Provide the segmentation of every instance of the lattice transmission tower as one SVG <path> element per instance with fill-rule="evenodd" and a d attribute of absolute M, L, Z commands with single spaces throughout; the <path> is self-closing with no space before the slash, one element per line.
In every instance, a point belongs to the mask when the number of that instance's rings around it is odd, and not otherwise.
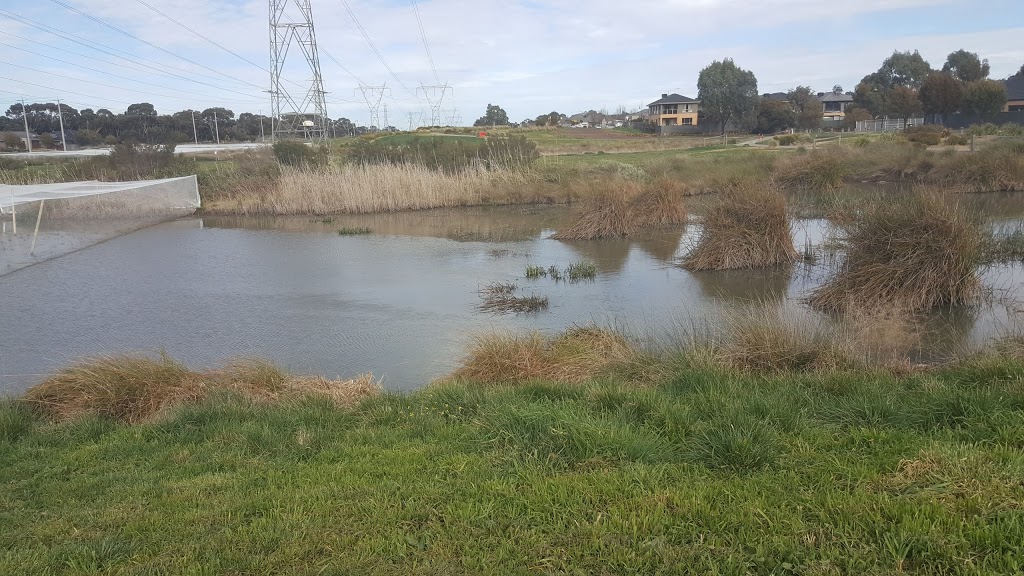
<path fill-rule="evenodd" d="M 325 140 L 328 135 L 328 117 L 310 0 L 269 0 L 271 73 L 272 134 L 273 138 L 301 137 L 314 140 Z M 292 45 L 298 45 L 308 65 L 311 76 L 307 84 L 293 83 L 306 90 L 299 99 L 295 98 L 283 85 L 283 72 Z M 289 21 L 284 11 L 290 6 L 294 6 L 302 16 L 301 20 Z"/>

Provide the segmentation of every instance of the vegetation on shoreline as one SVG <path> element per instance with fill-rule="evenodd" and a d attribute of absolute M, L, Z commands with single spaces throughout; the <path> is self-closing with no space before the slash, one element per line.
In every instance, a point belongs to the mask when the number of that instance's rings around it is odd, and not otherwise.
<path fill-rule="evenodd" d="M 297 396 L 267 404 L 226 390 L 162 410 L 158 419 L 135 425 L 123 425 L 91 404 L 72 421 L 52 424 L 39 405 L 20 400 L 0 402 L 0 500 L 5 530 L 0 533 L 0 573 L 251 572 L 309 574 L 352 571 L 371 574 L 518 572 L 534 569 L 565 573 L 925 573 L 1001 574 L 1019 572 L 1024 539 L 1021 443 L 1024 426 L 1024 367 L 1015 346 L 934 370 L 903 375 L 825 368 L 803 371 L 739 371 L 711 364 L 691 355 L 650 356 L 612 332 L 584 326 L 553 337 L 497 335 L 479 340 L 454 377 L 411 395 L 380 394 L 343 408 L 322 397 Z"/>

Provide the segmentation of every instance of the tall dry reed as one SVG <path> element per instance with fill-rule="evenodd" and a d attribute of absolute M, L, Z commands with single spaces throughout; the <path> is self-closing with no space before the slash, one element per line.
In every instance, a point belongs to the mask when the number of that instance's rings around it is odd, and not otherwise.
<path fill-rule="evenodd" d="M 707 211 L 703 220 L 703 232 L 696 246 L 682 263 L 683 267 L 693 271 L 756 268 L 791 263 L 799 257 L 794 246 L 790 222 L 786 209 L 785 198 L 772 181 L 739 181 L 730 183 L 720 192 L 720 202 Z"/>
<path fill-rule="evenodd" d="M 984 258 L 985 238 L 980 221 L 935 190 L 920 190 L 903 200 L 867 206 L 840 223 L 840 240 L 845 248 L 845 259 L 836 275 L 812 294 L 810 302 L 813 307 L 829 311 L 844 311 L 850 308 L 904 308 L 910 310 L 926 310 L 943 305 L 965 305 L 975 303 L 981 295 L 981 284 L 977 271 Z"/>

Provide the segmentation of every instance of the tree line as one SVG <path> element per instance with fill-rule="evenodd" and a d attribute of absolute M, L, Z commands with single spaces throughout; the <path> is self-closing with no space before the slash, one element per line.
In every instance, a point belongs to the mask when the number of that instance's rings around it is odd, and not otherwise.
<path fill-rule="evenodd" d="M 27 116 L 30 133 L 41 135 L 44 141 L 52 133 L 59 133 L 61 116 L 65 130 L 74 133 L 73 141 L 79 145 L 114 144 L 120 142 L 130 142 L 152 144 L 181 143 L 191 142 L 197 139 L 201 142 L 224 141 L 256 141 L 263 135 L 270 137 L 271 119 L 267 116 L 245 112 L 236 116 L 235 111 L 222 107 L 214 107 L 203 110 L 184 110 L 170 114 L 159 114 L 151 103 L 133 103 L 122 113 L 115 113 L 106 108 L 78 110 L 66 104 L 46 103 L 25 104 L 16 103 L 9 106 L 0 120 L 0 132 L 24 133 L 24 120 Z M 359 127 L 345 118 L 330 121 L 330 130 L 338 135 L 359 134 L 367 131 L 366 127 Z"/>

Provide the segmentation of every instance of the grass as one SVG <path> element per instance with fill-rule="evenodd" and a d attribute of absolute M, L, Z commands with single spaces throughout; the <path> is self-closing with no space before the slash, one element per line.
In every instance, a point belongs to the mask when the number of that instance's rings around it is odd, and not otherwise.
<path fill-rule="evenodd" d="M 592 280 L 596 279 L 597 273 L 597 268 L 595 264 L 588 261 L 582 262 L 573 262 L 566 268 L 565 275 L 570 282 L 579 282 L 587 280 Z"/>
<path fill-rule="evenodd" d="M 338 234 L 342 236 L 363 235 L 373 234 L 373 229 L 366 227 L 344 227 L 338 230 Z"/>
<path fill-rule="evenodd" d="M 548 270 L 540 266 L 532 265 L 527 265 L 525 272 L 525 277 L 528 279 L 537 279 L 548 276 Z"/>
<path fill-rule="evenodd" d="M 759 374 L 696 366 L 683 358 L 668 360 L 655 379 L 637 380 L 620 375 L 638 364 L 636 351 L 616 337 L 589 328 L 553 337 L 496 337 L 479 341 L 456 379 L 409 395 L 380 394 L 344 409 L 317 397 L 281 403 L 253 402 L 228 391 L 167 411 L 160 419 L 130 426 L 93 413 L 65 423 L 50 423 L 20 400 L 0 403 L 0 573 L 53 574 L 322 574 L 639 573 L 726 574 L 1011 574 L 1020 572 L 1024 548 L 1023 484 L 1024 364 L 1007 356 L 977 358 L 930 372 L 899 376 L 870 373 Z"/>
<path fill-rule="evenodd" d="M 845 248 L 845 258 L 838 272 L 811 295 L 810 304 L 816 308 L 829 311 L 841 311 L 851 308 L 902 308 L 913 311 L 926 310 L 945 305 L 964 306 L 979 302 L 982 286 L 976 269 L 985 260 L 985 240 L 980 221 L 958 207 L 947 197 L 935 191 L 923 189 L 901 200 L 866 206 L 841 223 L 841 242 Z"/>
<path fill-rule="evenodd" d="M 477 308 L 482 311 L 497 314 L 513 314 L 538 312 L 548 308 L 549 302 L 547 297 L 533 294 L 526 296 L 519 296 L 515 294 L 518 289 L 517 285 L 513 283 L 493 283 L 481 288 L 480 294 L 484 301 Z"/>
<path fill-rule="evenodd" d="M 772 182 L 737 181 L 727 186 L 720 194 L 720 202 L 705 213 L 703 220 L 703 232 L 697 244 L 683 262 L 683 267 L 693 271 L 756 268 L 791 263 L 800 258 L 793 243 L 790 221 L 786 209 L 785 198 Z"/>
<path fill-rule="evenodd" d="M 690 193 L 690 188 L 677 180 L 661 179 L 646 184 L 641 181 L 647 175 L 623 176 L 623 170 L 616 170 L 616 176 L 591 182 L 584 191 L 575 193 L 583 199 L 571 223 L 551 237 L 560 240 L 587 240 L 629 237 L 644 229 L 685 224 L 687 220 L 687 212 L 682 198 Z"/>

